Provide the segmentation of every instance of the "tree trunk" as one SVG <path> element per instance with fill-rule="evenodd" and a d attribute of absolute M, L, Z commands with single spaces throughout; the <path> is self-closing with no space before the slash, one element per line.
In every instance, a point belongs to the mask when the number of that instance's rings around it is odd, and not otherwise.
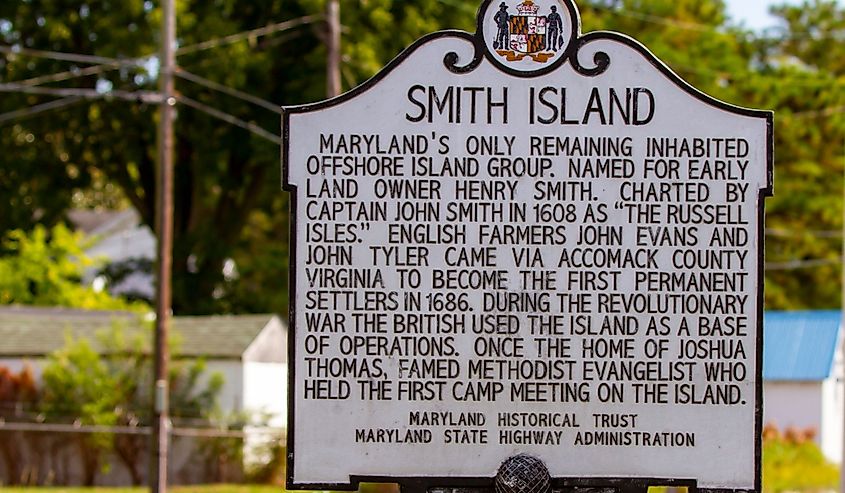
<path fill-rule="evenodd" d="M 126 468 L 130 475 L 133 486 L 138 486 L 142 485 L 144 479 L 141 471 L 140 459 L 144 456 L 144 444 L 148 439 L 136 436 L 118 436 L 115 440 L 115 452 L 120 460 Z"/>
<path fill-rule="evenodd" d="M 100 463 L 100 451 L 96 446 L 91 444 L 84 437 L 79 439 L 80 458 L 82 462 L 83 470 L 83 485 L 87 487 L 94 487 Z"/>

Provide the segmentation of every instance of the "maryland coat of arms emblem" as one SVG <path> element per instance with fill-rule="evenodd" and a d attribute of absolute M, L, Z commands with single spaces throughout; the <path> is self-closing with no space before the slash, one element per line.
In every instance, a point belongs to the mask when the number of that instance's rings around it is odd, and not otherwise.
<path fill-rule="evenodd" d="M 498 27 L 494 47 L 497 53 L 509 61 L 519 61 L 529 56 L 536 62 L 545 63 L 564 47 L 563 22 L 556 6 L 551 6 L 548 14 L 542 15 L 539 6 L 532 0 L 524 0 L 516 6 L 517 14 L 511 13 L 506 2 L 502 2 L 493 20 Z"/>

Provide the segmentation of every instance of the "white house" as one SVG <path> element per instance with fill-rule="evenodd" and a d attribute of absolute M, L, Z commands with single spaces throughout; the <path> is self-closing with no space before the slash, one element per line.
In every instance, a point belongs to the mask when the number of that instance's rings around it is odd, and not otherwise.
<path fill-rule="evenodd" d="M 153 300 L 155 295 L 155 282 L 152 270 L 156 256 L 156 239 L 152 230 L 141 221 L 140 215 L 133 207 L 118 211 L 77 209 L 69 212 L 69 219 L 78 231 L 82 232 L 90 243 L 85 250 L 85 255 L 98 262 L 85 271 L 83 282 L 97 289 L 106 289 L 113 295 L 136 299 Z M 222 266 L 222 273 L 225 279 L 231 280 L 237 276 L 237 267 L 233 259 L 227 259 Z M 116 278 L 108 279 L 100 274 L 110 268 L 121 274 Z"/>
<path fill-rule="evenodd" d="M 156 239 L 151 229 L 142 224 L 139 213 L 134 209 L 129 208 L 121 211 L 95 211 L 80 209 L 71 211 L 68 216 L 72 223 L 90 239 L 95 242 L 85 251 L 86 255 L 95 260 L 104 260 L 109 264 L 118 264 L 134 261 L 155 261 Z M 113 285 L 109 286 L 109 291 L 114 295 L 129 295 L 149 299 L 154 299 L 154 280 L 152 272 L 134 271 Z M 89 285 L 94 283 L 98 269 L 88 269 L 85 280 Z"/>
<path fill-rule="evenodd" d="M 764 422 L 780 429 L 815 430 L 817 443 L 828 460 L 837 463 L 842 463 L 844 406 L 843 393 L 843 361 L 841 321 L 841 311 L 803 311 L 799 312 L 767 312 L 764 322 Z"/>
<path fill-rule="evenodd" d="M 207 369 L 206 376 L 216 373 L 223 375 L 224 383 L 218 400 L 223 413 L 260 414 L 270 420 L 262 425 L 275 429 L 286 428 L 287 412 L 287 327 L 276 315 L 250 315 L 245 316 L 177 317 L 173 319 L 172 333 L 175 343 L 174 358 L 204 359 Z M 123 312 L 88 311 L 50 308 L 15 307 L 0 307 L 0 365 L 16 372 L 29 365 L 39 379 L 46 356 L 63 347 L 67 337 L 90 340 L 96 349 L 98 336 L 116 323 L 137 331 L 141 323 L 136 315 Z M 186 472 L 192 459 L 188 451 L 180 457 L 174 457 L 171 474 L 189 484 L 196 473 Z M 113 467 L 111 472 L 102 478 L 100 485 L 124 484 L 128 482 L 120 467 Z M 250 445 L 267 438 L 269 434 L 251 429 L 253 433 L 247 435 L 246 450 L 250 451 Z"/>

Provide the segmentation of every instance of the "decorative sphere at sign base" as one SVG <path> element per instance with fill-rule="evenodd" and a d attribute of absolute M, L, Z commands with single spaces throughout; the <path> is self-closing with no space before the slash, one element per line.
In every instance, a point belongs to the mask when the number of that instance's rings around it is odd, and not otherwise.
<path fill-rule="evenodd" d="M 495 493 L 551 493 L 551 479 L 550 474 L 544 462 L 534 457 L 525 454 L 521 454 L 504 461 L 497 472 L 495 483 Z"/>

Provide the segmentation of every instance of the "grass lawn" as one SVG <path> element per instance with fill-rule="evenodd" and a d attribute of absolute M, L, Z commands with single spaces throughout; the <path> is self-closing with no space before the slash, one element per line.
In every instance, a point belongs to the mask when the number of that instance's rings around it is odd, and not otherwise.
<path fill-rule="evenodd" d="M 198 486 L 176 487 L 169 488 L 169 491 L 176 493 L 281 493 L 285 490 L 279 486 L 251 485 L 214 485 L 212 486 Z M 72 488 L 68 487 L 46 488 L 20 488 L 2 487 L 3 493 L 145 493 L 150 490 L 147 488 Z"/>

